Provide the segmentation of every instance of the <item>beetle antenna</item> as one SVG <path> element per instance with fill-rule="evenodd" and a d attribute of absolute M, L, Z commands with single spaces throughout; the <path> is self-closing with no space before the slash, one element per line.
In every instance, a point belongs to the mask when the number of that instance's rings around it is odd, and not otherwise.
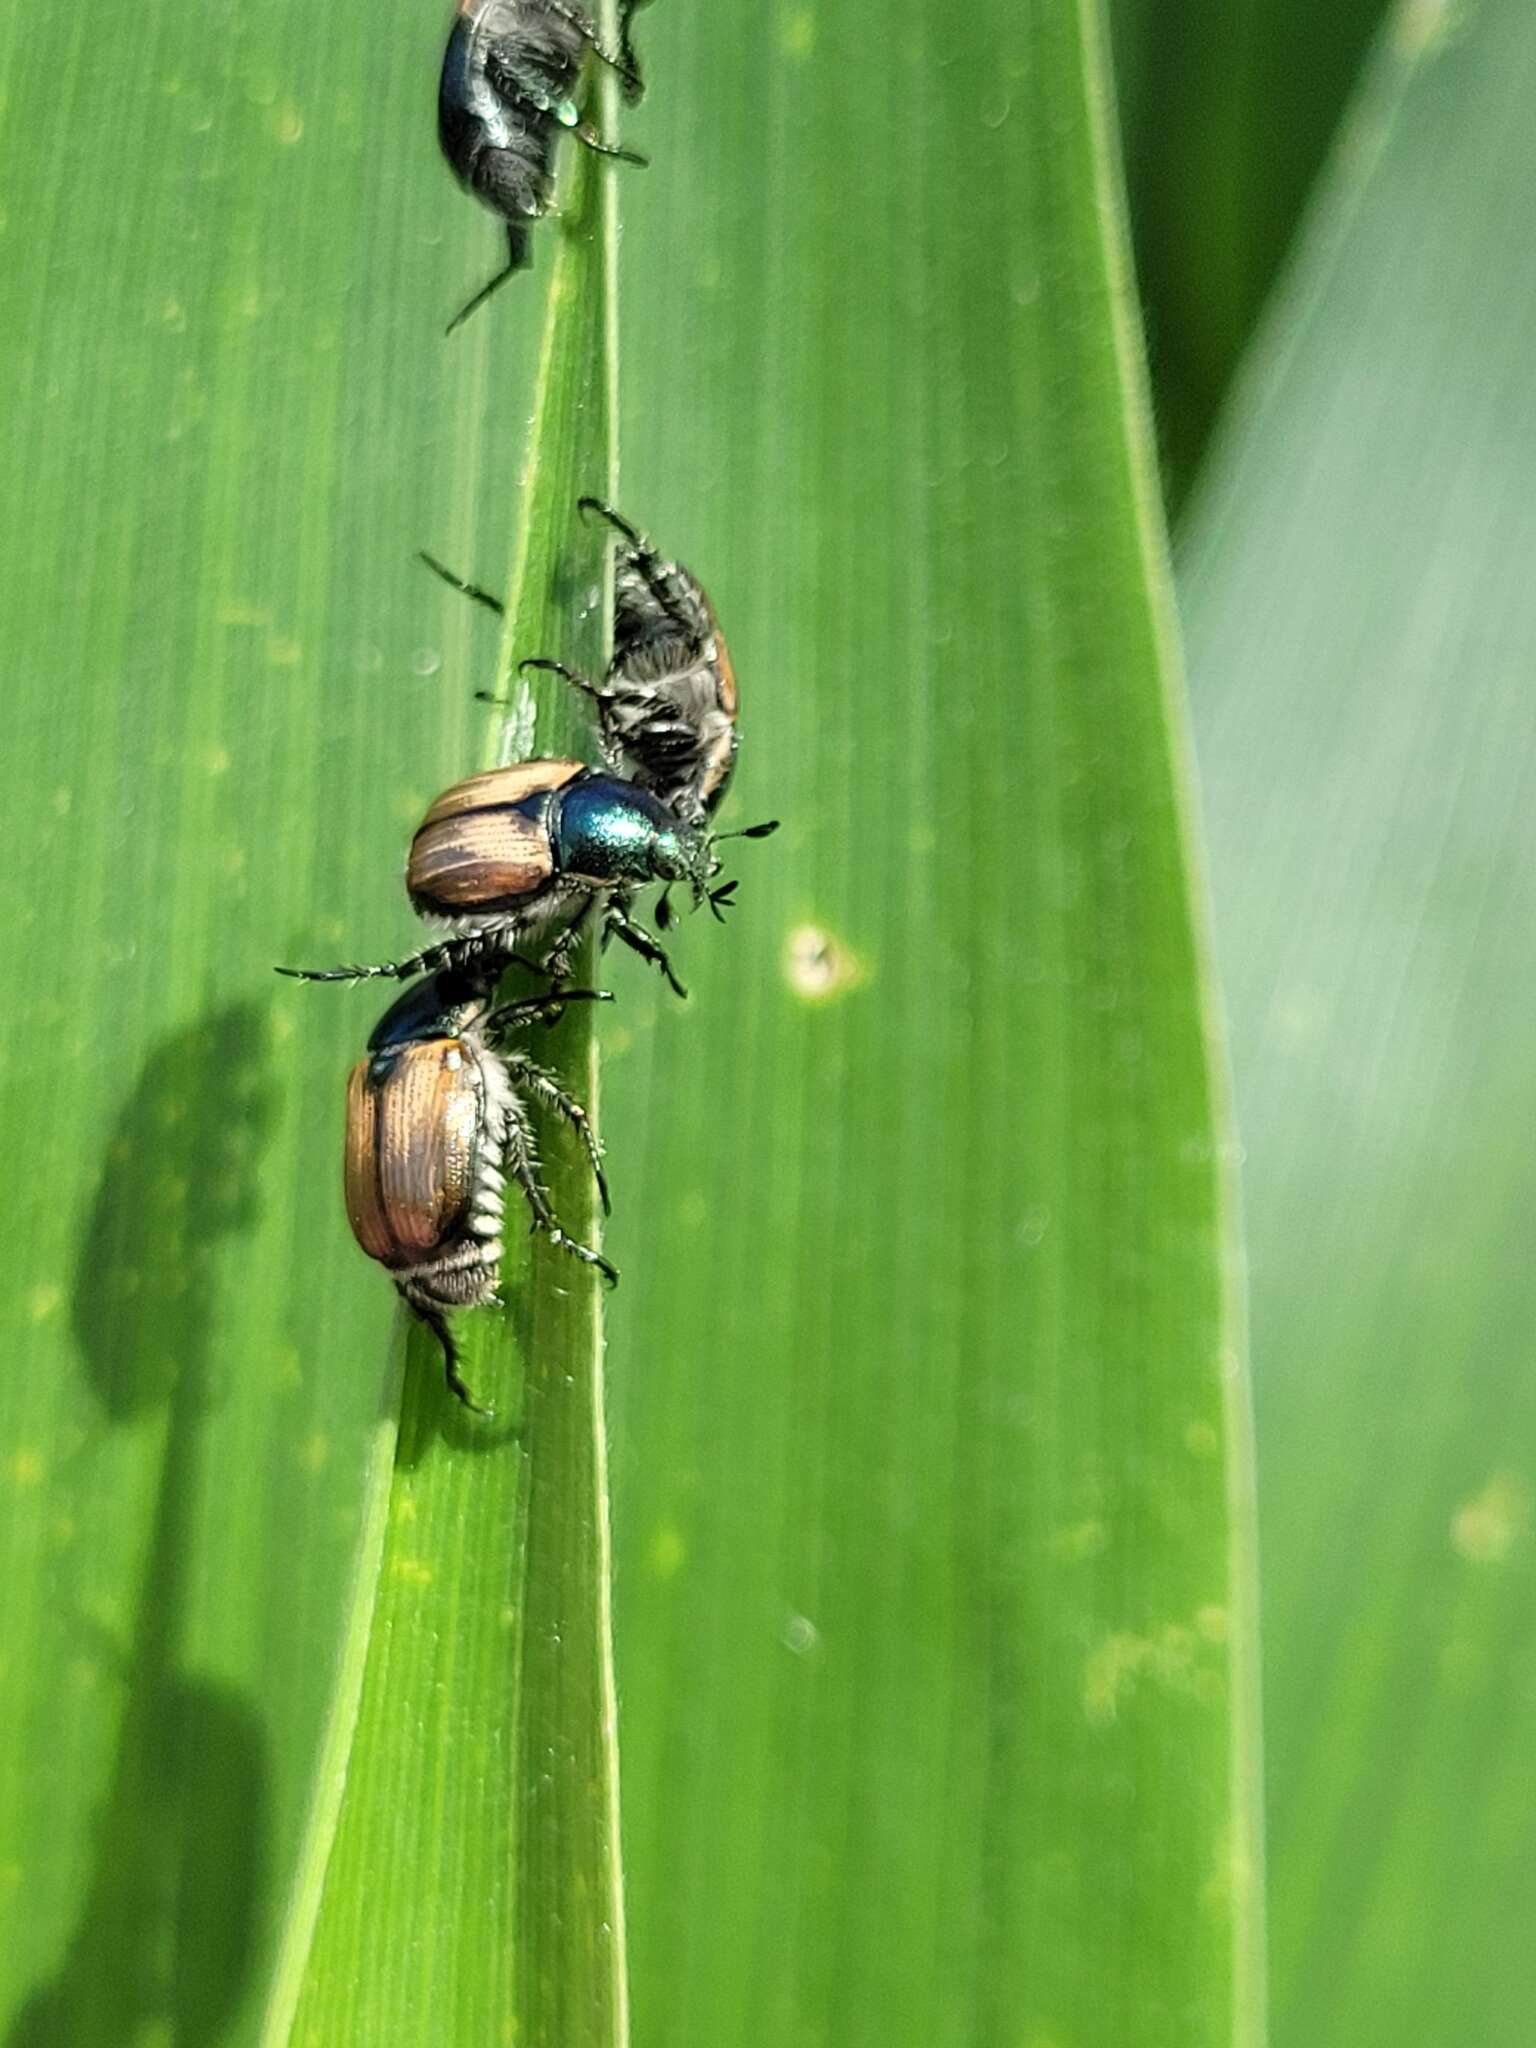
<path fill-rule="evenodd" d="M 747 828 L 742 828 L 712 835 L 711 843 L 716 844 L 726 840 L 739 838 L 752 839 L 761 839 L 770 836 L 780 828 L 780 820 L 772 819 Z"/>
<path fill-rule="evenodd" d="M 739 884 L 734 877 L 708 893 L 708 900 L 712 913 L 718 922 L 725 923 L 724 912 L 734 906 L 735 893 Z"/>

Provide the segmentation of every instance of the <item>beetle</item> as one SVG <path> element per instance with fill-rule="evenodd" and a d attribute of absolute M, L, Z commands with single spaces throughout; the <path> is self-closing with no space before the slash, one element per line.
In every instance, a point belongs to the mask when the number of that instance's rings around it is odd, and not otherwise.
<path fill-rule="evenodd" d="M 637 0 L 622 6 L 620 49 L 615 53 L 602 46 L 590 15 L 567 0 L 461 0 L 446 48 L 439 86 L 438 128 L 441 150 L 462 185 L 505 221 L 508 262 L 455 316 L 446 330 L 450 333 L 529 260 L 529 229 L 552 206 L 555 154 L 561 132 L 568 131 L 596 154 L 643 166 L 645 158 L 603 141 L 581 116 L 575 100 L 588 51 L 618 74 L 626 100 L 634 104 L 644 90 L 629 37 Z"/>
<path fill-rule="evenodd" d="M 603 680 L 596 683 L 556 660 L 535 656 L 520 667 L 557 673 L 589 697 L 596 707 L 604 764 L 653 793 L 684 825 L 704 826 L 725 795 L 737 756 L 739 695 L 729 650 L 707 593 L 688 569 L 661 556 L 652 542 L 604 500 L 584 495 L 578 509 L 604 518 L 625 540 L 616 557 L 612 655 Z M 489 592 L 457 577 L 424 551 L 421 557 L 438 575 L 469 597 L 501 615 L 505 606 Z"/>
<path fill-rule="evenodd" d="M 525 1095 L 555 1111 L 575 1129 L 591 1164 L 606 1214 L 609 1206 L 601 1153 L 585 1110 L 525 1052 L 509 1052 L 500 1042 L 509 1030 L 540 1017 L 554 1018 L 571 1001 L 608 999 L 601 991 L 569 990 L 494 1008 L 486 981 L 446 972 L 414 985 L 385 1012 L 348 1081 L 343 1180 L 349 1221 L 361 1249 L 388 1269 L 401 1299 L 432 1331 L 442 1349 L 447 1385 L 465 1405 L 482 1414 L 463 1379 L 447 1312 L 494 1301 L 502 1249 L 504 1179 L 510 1173 L 528 1201 L 534 1228 L 614 1282 L 618 1273 L 602 1255 L 561 1230 L 540 1176 Z"/>
<path fill-rule="evenodd" d="M 452 786 L 434 801 L 414 836 L 406 870 L 406 887 L 417 913 L 446 922 L 452 936 L 399 962 L 316 970 L 281 968 L 277 971 L 305 980 L 408 979 L 418 974 L 515 960 L 562 978 L 584 912 L 601 899 L 606 930 L 659 967 L 677 993 L 684 993 L 661 946 L 629 914 L 633 892 L 651 881 L 687 883 L 696 903 L 729 901 L 731 884 L 713 893 L 707 885 L 719 868 L 712 835 L 681 824 L 649 791 L 571 758 L 529 760 L 476 775 Z M 543 963 L 518 951 L 518 940 L 550 931 L 557 935 Z"/>

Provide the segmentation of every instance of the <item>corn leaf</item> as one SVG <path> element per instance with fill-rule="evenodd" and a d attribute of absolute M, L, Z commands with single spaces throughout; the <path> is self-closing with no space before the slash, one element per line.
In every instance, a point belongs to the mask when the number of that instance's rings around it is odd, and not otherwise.
<path fill-rule="evenodd" d="M 636 2035 L 674 2047 L 1256 2042 L 1261 2034 L 1245 1402 L 1220 1107 L 1195 919 L 1180 706 L 1093 12 L 991 0 L 954 14 L 899 0 L 878 18 L 808 9 L 647 16 L 657 87 L 634 128 L 654 167 L 625 194 L 625 508 L 701 574 L 718 602 L 743 688 L 743 754 L 726 824 L 783 816 L 778 839 L 734 853 L 743 905 L 732 929 L 683 932 L 687 1009 L 636 990 L 602 1027 L 615 1179 L 618 1627 Z"/>

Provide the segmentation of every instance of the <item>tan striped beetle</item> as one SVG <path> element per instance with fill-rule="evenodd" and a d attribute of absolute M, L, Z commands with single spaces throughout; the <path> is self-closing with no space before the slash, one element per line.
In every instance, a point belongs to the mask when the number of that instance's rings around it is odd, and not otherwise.
<path fill-rule="evenodd" d="M 503 1037 L 519 1024 L 556 1016 L 568 1002 L 607 999 L 600 991 L 568 990 L 495 1008 L 483 986 L 461 975 L 439 974 L 407 991 L 382 1017 L 348 1083 L 345 1147 L 345 1191 L 349 1221 L 360 1248 L 387 1268 L 403 1301 L 434 1333 L 442 1349 L 448 1386 L 466 1406 L 485 1415 L 463 1380 L 447 1312 L 494 1301 L 502 1249 L 504 1181 L 509 1175 L 521 1189 L 532 1215 L 532 1227 L 613 1281 L 617 1272 L 600 1253 L 566 1235 L 557 1221 L 540 1175 L 526 1096 L 555 1112 L 573 1126 L 587 1153 L 606 1213 L 608 1193 L 598 1144 L 586 1113 L 556 1079 L 523 1051 L 507 1051 Z"/>

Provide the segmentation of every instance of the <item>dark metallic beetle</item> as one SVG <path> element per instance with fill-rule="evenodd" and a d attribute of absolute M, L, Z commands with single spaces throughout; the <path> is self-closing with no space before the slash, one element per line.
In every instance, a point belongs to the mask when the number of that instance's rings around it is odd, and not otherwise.
<path fill-rule="evenodd" d="M 456 784 L 435 800 L 414 837 L 406 871 L 407 890 L 418 913 L 447 922 L 453 936 L 400 962 L 316 970 L 279 969 L 306 980 L 407 979 L 420 973 L 521 960 L 559 977 L 567 970 L 576 927 L 592 902 L 603 900 L 605 929 L 658 966 L 681 994 L 663 949 L 629 914 L 632 893 L 652 881 L 688 884 L 697 904 L 713 897 L 707 885 L 719 868 L 710 835 L 679 823 L 650 792 L 571 759 L 539 759 L 489 771 Z M 517 951 L 519 940 L 552 931 L 557 935 L 543 962 L 530 960 Z"/>
<path fill-rule="evenodd" d="M 597 684 L 558 661 L 535 657 L 521 666 L 558 673 L 592 699 L 596 708 L 605 765 L 653 793 L 684 825 L 704 826 L 725 794 L 737 755 L 738 690 L 729 651 L 706 592 L 687 568 L 663 558 L 648 539 L 603 500 L 583 496 L 579 508 L 600 515 L 624 537 L 616 561 L 612 656 L 603 681 Z M 464 594 L 500 614 L 505 608 L 490 592 L 457 578 L 431 555 L 422 554 L 429 567 Z"/>
<path fill-rule="evenodd" d="M 449 1387 L 470 1408 L 478 1408 L 464 1382 L 446 1312 L 494 1301 L 502 1247 L 504 1177 L 509 1173 L 525 1194 L 536 1230 L 613 1280 L 618 1274 L 602 1256 L 561 1231 L 540 1178 L 525 1094 L 571 1123 L 587 1152 L 605 1208 L 609 1205 L 599 1149 L 584 1109 L 524 1052 L 508 1053 L 498 1042 L 509 1028 L 540 1016 L 552 1017 L 569 1001 L 600 999 L 595 991 L 573 990 L 493 1009 L 483 985 L 461 975 L 437 975 L 406 992 L 382 1017 L 348 1083 L 344 1184 L 349 1220 L 361 1249 L 389 1269 L 400 1297 L 439 1339 Z"/>
<path fill-rule="evenodd" d="M 524 665 L 558 672 L 592 698 L 597 708 L 604 755 L 609 765 L 652 791 L 684 824 L 703 825 L 724 796 L 737 756 L 738 689 L 727 645 L 706 592 L 689 570 L 662 557 L 647 538 L 602 500 L 585 496 L 579 506 L 604 518 L 624 539 L 616 557 L 612 655 L 603 683 L 597 684 L 554 661 L 538 659 Z"/>
<path fill-rule="evenodd" d="M 528 260 L 529 228 L 552 204 L 556 148 L 562 131 L 570 131 L 590 150 L 639 165 L 645 159 L 602 141 L 580 114 L 576 98 L 588 51 L 618 72 L 627 101 L 636 101 L 643 90 L 630 41 L 631 18 L 640 0 L 631 0 L 621 10 L 621 46 L 617 53 L 602 48 L 592 18 L 567 0 L 461 0 L 444 57 L 439 89 L 439 138 L 443 152 L 461 183 L 506 222 L 508 262 L 454 317 L 449 333 Z"/>

